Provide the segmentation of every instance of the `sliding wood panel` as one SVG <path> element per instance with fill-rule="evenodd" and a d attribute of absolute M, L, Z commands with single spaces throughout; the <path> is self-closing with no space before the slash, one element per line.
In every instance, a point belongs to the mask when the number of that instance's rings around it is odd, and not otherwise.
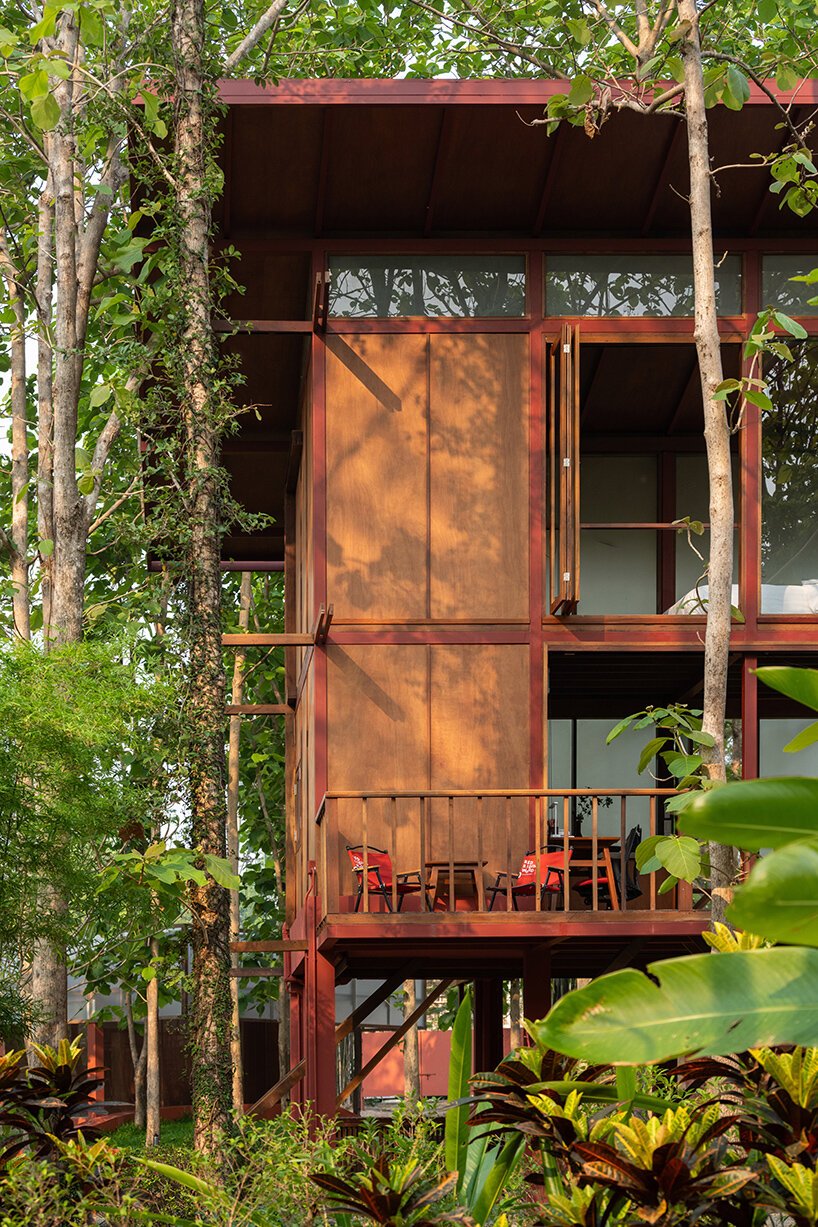
<path fill-rule="evenodd" d="M 426 615 L 427 533 L 427 446 L 426 337 L 406 335 L 328 336 L 326 384 L 327 516 L 327 596 L 335 608 L 335 620 L 394 620 L 422 618 Z"/>
<path fill-rule="evenodd" d="M 528 619 L 528 560 L 529 538 L 528 503 L 528 337 L 516 334 L 436 335 L 430 337 L 430 616 L 434 619 L 505 620 Z"/>
<path fill-rule="evenodd" d="M 559 339 L 551 348 L 548 359 L 548 397 L 549 547 L 550 613 L 563 615 L 576 612 L 580 593 L 580 522 L 579 505 L 580 483 L 580 397 L 579 386 L 580 364 L 580 327 L 564 324 Z"/>

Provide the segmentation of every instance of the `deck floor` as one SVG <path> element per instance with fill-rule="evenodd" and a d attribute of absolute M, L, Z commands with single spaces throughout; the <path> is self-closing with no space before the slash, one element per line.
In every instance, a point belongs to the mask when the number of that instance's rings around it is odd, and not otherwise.
<path fill-rule="evenodd" d="M 551 956 L 551 976 L 591 977 L 622 966 L 641 966 L 659 959 L 700 952 L 706 948 L 701 935 L 707 924 L 707 912 L 632 911 L 628 912 L 566 912 L 477 914 L 473 913 L 368 915 L 329 915 L 321 924 L 317 938 L 320 952 L 351 975 L 381 976 L 389 974 L 408 961 L 416 962 L 425 976 L 503 974 L 509 978 L 521 974 L 523 960 L 539 950 Z"/>

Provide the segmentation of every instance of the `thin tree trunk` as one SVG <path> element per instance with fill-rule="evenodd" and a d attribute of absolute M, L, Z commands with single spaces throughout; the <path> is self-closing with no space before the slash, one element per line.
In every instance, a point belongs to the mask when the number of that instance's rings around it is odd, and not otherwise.
<path fill-rule="evenodd" d="M 522 1004 L 521 981 L 517 977 L 509 982 L 509 1010 L 510 1032 L 510 1045 L 512 1050 L 520 1049 L 523 1043 L 522 1016 Z"/>
<path fill-rule="evenodd" d="M 145 1123 L 147 1148 L 159 1143 L 161 1131 L 160 1036 L 159 1011 L 159 980 L 157 974 L 147 983 L 146 998 L 145 1041 L 146 1053 L 146 1112 Z M 153 937 L 150 944 L 151 958 L 157 960 L 159 953 L 158 939 Z"/>
<path fill-rule="evenodd" d="M 419 1038 L 418 1028 L 415 1024 L 406 1032 L 403 1043 L 404 1067 L 404 1094 L 406 1099 L 414 1104 L 420 1097 Z M 408 1018 L 414 1011 L 417 1005 L 415 979 L 407 979 L 404 983 L 404 1018 Z"/>
<path fill-rule="evenodd" d="M 221 602 L 218 468 L 220 435 L 214 390 L 215 350 L 212 331 L 209 268 L 210 203 L 207 189 L 206 154 L 209 138 L 205 111 L 204 0 L 175 0 L 171 24 L 175 72 L 175 141 L 180 274 L 185 293 L 181 334 L 182 414 L 185 428 L 189 527 L 188 552 L 188 659 L 192 682 L 187 711 L 190 741 L 189 766 L 192 846 L 201 853 L 224 857 L 226 821 L 224 733 L 225 677 L 221 644 Z M 201 1151 L 216 1154 L 221 1133 L 231 1127 L 232 1079 L 230 1040 L 232 1014 L 229 942 L 229 893 L 209 876 L 204 886 L 191 885 L 193 988 L 190 1034 L 192 1062 L 194 1145 Z"/>
<path fill-rule="evenodd" d="M 239 826 L 238 821 L 239 795 L 241 715 L 232 715 L 229 724 L 227 816 L 227 850 L 232 872 L 239 874 Z M 232 978 L 230 983 L 232 1007 L 231 1052 L 232 1061 L 233 1109 L 242 1114 L 244 1106 L 243 1076 L 240 1021 L 240 984 L 238 978 Z M 250 572 L 242 572 L 239 606 L 239 627 L 242 632 L 248 631 L 252 588 L 252 576 Z M 243 702 L 245 651 L 235 651 L 231 697 L 232 705 L 239 705 Z M 240 939 L 240 899 L 238 890 L 230 890 L 230 941 L 234 942 Z M 230 955 L 232 967 L 239 967 L 239 955 L 234 953 Z"/>
<path fill-rule="evenodd" d="M 147 1033 L 143 1033 L 141 1044 L 139 1043 L 133 1015 L 132 996 L 130 990 L 123 990 L 129 1048 L 132 1062 L 134 1082 L 134 1125 L 140 1129 L 146 1129 L 146 1078 L 147 1056 Z"/>
<path fill-rule="evenodd" d="M 10 545 L 10 564 L 12 584 L 12 607 L 15 632 L 21 639 L 30 640 L 30 615 L 28 569 L 28 541 L 29 501 L 28 496 L 29 462 L 26 414 L 27 406 L 26 383 L 26 313 L 17 271 L 11 258 L 7 236 L 5 232 L 0 239 L 0 266 L 5 280 L 9 300 L 14 316 L 14 323 L 9 331 L 10 351 L 10 394 L 12 425 L 12 470 L 11 474 L 12 514 Z"/>
<path fill-rule="evenodd" d="M 690 204 L 695 301 L 695 337 L 704 409 L 704 427 L 709 479 L 710 549 L 708 571 L 708 596 L 705 639 L 704 684 L 702 728 L 713 737 L 713 748 L 704 748 L 703 756 L 709 778 L 716 783 L 726 780 L 724 728 L 731 625 L 731 600 L 733 561 L 733 506 L 729 428 L 724 403 L 712 396 L 723 378 L 715 294 L 709 145 L 696 0 L 678 0 L 679 20 L 690 24 L 682 45 L 690 178 Z M 723 922 L 738 867 L 736 850 L 714 843 L 710 847 L 712 895 L 711 923 Z"/>
<path fill-rule="evenodd" d="M 53 243 L 54 203 L 50 173 L 39 203 L 36 286 L 38 353 L 37 362 L 38 434 L 37 482 L 38 535 L 41 541 L 53 540 L 53 421 L 52 388 L 53 355 L 50 334 L 53 286 Z M 51 614 L 51 557 L 41 559 L 41 593 L 43 613 L 43 637 L 47 644 L 50 638 Z M 45 133 L 44 144 L 47 153 L 50 147 L 50 135 Z"/>

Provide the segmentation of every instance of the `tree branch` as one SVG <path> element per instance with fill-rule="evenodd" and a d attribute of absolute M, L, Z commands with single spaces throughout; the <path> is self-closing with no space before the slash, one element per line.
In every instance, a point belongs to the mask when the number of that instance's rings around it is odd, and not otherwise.
<path fill-rule="evenodd" d="M 610 14 L 602 0 L 592 0 L 593 8 L 606 24 L 617 39 L 638 64 L 640 58 L 639 49 L 621 28 L 615 18 Z"/>
<path fill-rule="evenodd" d="M 135 491 L 139 480 L 138 476 L 133 478 L 131 482 L 123 494 L 92 523 L 88 526 L 88 534 L 89 538 Z"/>
<path fill-rule="evenodd" d="M 94 485 L 90 493 L 84 496 L 84 511 L 86 522 L 90 527 L 92 515 L 99 497 L 105 466 L 112 446 L 120 432 L 122 423 L 115 408 L 111 413 L 97 440 L 92 458 L 91 469 L 94 475 Z"/>
<path fill-rule="evenodd" d="M 267 10 L 238 46 L 224 62 L 224 69 L 227 74 L 232 73 L 241 61 L 251 52 L 264 36 L 274 23 L 287 4 L 289 0 L 274 0 Z"/>
<path fill-rule="evenodd" d="M 737 57 L 729 54 L 710 51 L 703 49 L 701 53 L 703 59 L 708 59 L 732 64 L 740 69 L 768 98 L 778 109 L 794 141 L 809 154 L 812 154 L 806 145 L 803 137 L 793 123 L 788 110 L 776 95 L 758 75 L 743 61 Z"/>

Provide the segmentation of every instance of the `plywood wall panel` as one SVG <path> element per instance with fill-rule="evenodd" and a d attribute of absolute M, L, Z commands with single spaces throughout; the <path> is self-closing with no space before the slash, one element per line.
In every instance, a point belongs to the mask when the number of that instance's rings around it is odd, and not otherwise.
<path fill-rule="evenodd" d="M 436 645 L 431 648 L 431 776 L 433 789 L 527 788 L 529 783 L 529 651 L 526 645 Z M 510 844 L 512 860 L 518 862 L 528 846 L 528 802 L 514 799 L 507 809 L 504 801 L 487 799 L 482 802 L 482 853 L 489 871 L 505 868 Z M 455 851 L 458 856 L 477 857 L 477 802 L 457 801 L 455 812 Z M 446 854 L 449 832 L 446 802 L 435 802 L 433 809 L 433 842 L 436 855 Z"/>
<path fill-rule="evenodd" d="M 429 767 L 428 648 L 424 646 L 365 645 L 328 648 L 328 790 L 412 790 L 428 788 Z M 367 839 L 369 844 L 389 851 L 399 871 L 420 868 L 420 836 L 417 819 L 417 803 L 402 802 L 394 808 L 389 801 L 370 800 L 367 806 Z M 338 800 L 336 806 L 338 841 L 328 860 L 338 863 L 341 893 L 348 893 L 353 884 L 344 845 L 361 843 L 361 802 Z"/>
<path fill-rule="evenodd" d="M 433 335 L 430 339 L 430 527 L 431 561 L 430 588 L 432 618 L 527 619 L 529 611 L 528 588 L 529 506 L 528 477 L 528 337 L 519 334 Z"/>
<path fill-rule="evenodd" d="M 334 604 L 336 621 L 366 618 L 379 619 L 422 618 L 426 615 L 427 499 L 427 440 L 426 337 L 405 335 L 373 335 L 369 336 L 332 336 L 327 339 L 327 543 L 328 601 Z"/>

